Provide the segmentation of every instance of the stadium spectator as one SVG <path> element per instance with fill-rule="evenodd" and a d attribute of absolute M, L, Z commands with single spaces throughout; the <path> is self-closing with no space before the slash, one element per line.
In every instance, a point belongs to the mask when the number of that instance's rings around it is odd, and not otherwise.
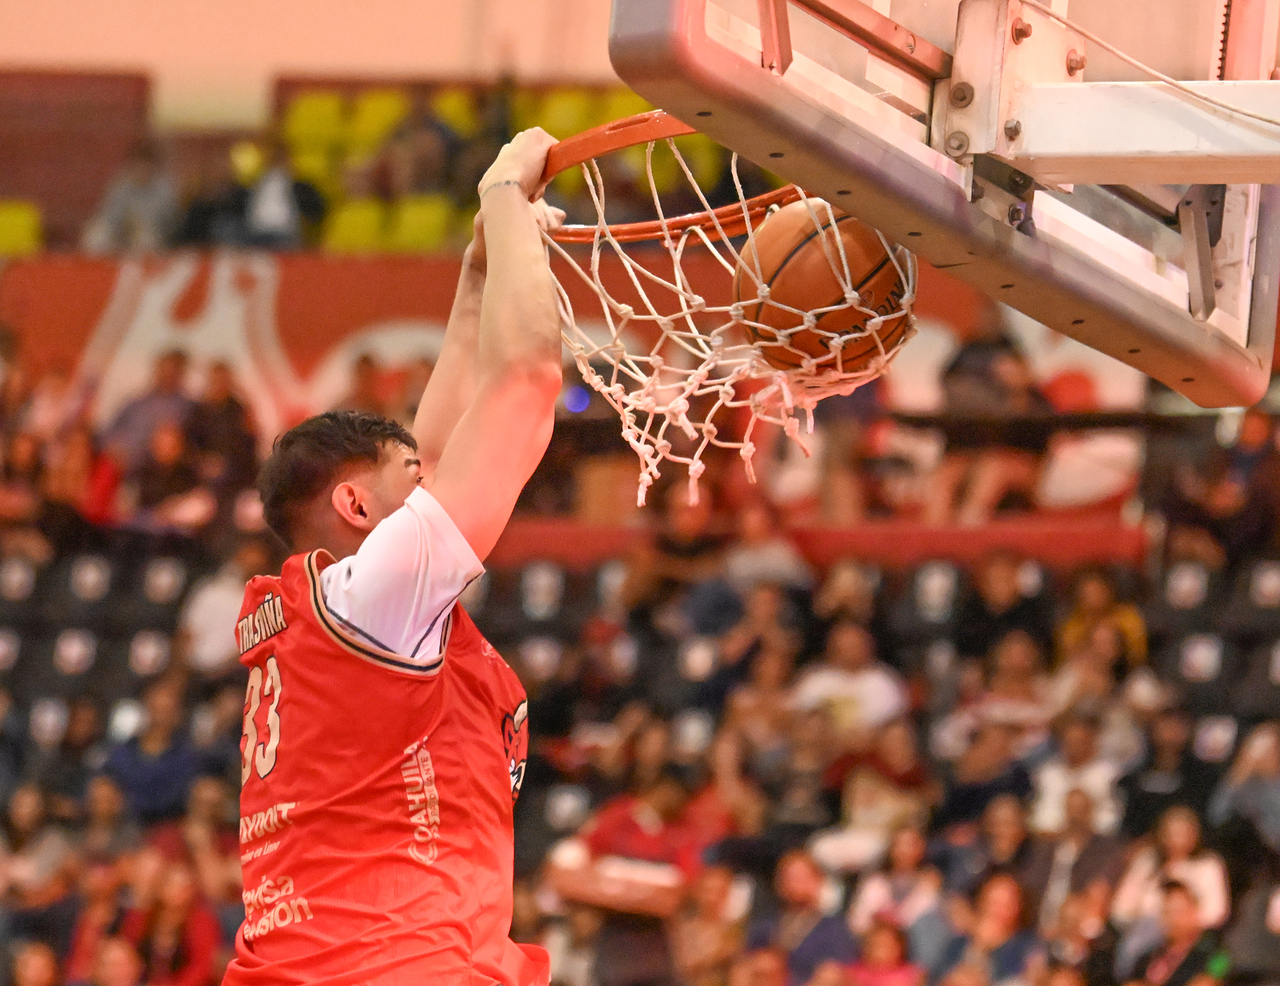
<path fill-rule="evenodd" d="M 1208 821 L 1214 826 L 1223 826 L 1233 818 L 1239 818 L 1252 825 L 1258 835 L 1274 852 L 1280 852 L 1280 725 L 1270 722 L 1256 727 L 1242 746 L 1230 770 L 1223 779 L 1208 806 Z"/>
<path fill-rule="evenodd" d="M 1121 876 L 1124 860 L 1122 845 L 1113 837 L 1098 834 L 1095 829 L 1095 807 L 1089 793 L 1077 788 L 1068 792 L 1065 802 L 1065 827 L 1060 835 L 1043 840 L 1036 846 L 1036 857 L 1026 878 L 1027 885 L 1031 890 L 1030 899 L 1037 904 L 1036 921 L 1041 932 L 1046 934 L 1059 925 L 1059 913 L 1069 895 L 1083 895 L 1099 883 L 1109 895 Z"/>
<path fill-rule="evenodd" d="M 192 409 L 186 423 L 186 435 L 193 455 L 197 458 L 201 480 L 211 487 L 224 509 L 236 493 L 253 485 L 257 470 L 257 437 L 250 410 L 237 394 L 231 368 L 226 362 L 217 362 L 209 366 L 204 394 Z"/>
<path fill-rule="evenodd" d="M 877 918 L 868 928 L 862 938 L 861 954 L 858 960 L 844 969 L 846 986 L 922 986 L 926 972 L 922 965 L 909 961 L 906 938 L 901 927 L 891 921 Z"/>
<path fill-rule="evenodd" d="M 185 666 L 205 688 L 240 676 L 239 653 L 233 634 L 227 633 L 227 627 L 234 627 L 239 617 L 245 583 L 256 575 L 267 573 L 271 563 L 271 553 L 263 538 L 248 537 L 241 540 L 232 557 L 213 574 L 198 583 L 184 603 L 179 618 L 179 630 L 175 643 L 175 650 Z"/>
<path fill-rule="evenodd" d="M 1027 926 L 1023 892 L 1017 879 L 1007 873 L 995 873 L 985 880 L 978 891 L 973 912 L 965 918 L 935 969 L 935 979 L 945 979 L 956 966 L 977 966 L 991 983 L 996 984 L 1011 980 L 1034 981 L 1044 964 L 1044 946 L 1036 933 Z"/>
<path fill-rule="evenodd" d="M 27 941 L 18 946 L 14 955 L 11 980 L 12 986 L 59 986 L 62 980 L 57 956 L 49 946 L 40 941 Z"/>
<path fill-rule="evenodd" d="M 1189 888 L 1196 902 L 1201 929 L 1219 929 L 1230 915 L 1230 897 L 1225 868 L 1222 859 L 1201 845 L 1201 825 L 1194 812 L 1183 806 L 1175 806 L 1167 811 L 1160 821 L 1154 846 L 1141 849 L 1132 859 L 1116 890 L 1111 911 L 1111 919 L 1123 932 L 1116 959 L 1117 974 L 1123 978 L 1132 972 L 1138 959 L 1159 940 L 1163 896 L 1162 887 L 1168 881 L 1175 881 Z"/>
<path fill-rule="evenodd" d="M 1148 751 L 1143 762 L 1122 778 L 1117 785 L 1125 806 L 1120 832 L 1127 839 L 1139 839 L 1155 830 L 1160 818 L 1174 805 L 1187 805 L 1198 813 L 1204 810 L 1213 791 L 1215 770 L 1194 755 L 1190 743 L 1192 723 L 1186 712 L 1175 707 L 1158 711 L 1149 728 Z"/>
<path fill-rule="evenodd" d="M 94 964 L 94 972 L 89 986 L 143 986 L 143 964 L 136 950 L 130 942 L 120 937 L 111 937 L 101 942 Z"/>
<path fill-rule="evenodd" d="M 813 571 L 792 542 L 782 531 L 776 515 L 768 503 L 757 498 L 739 509 L 737 520 L 737 536 L 726 551 L 724 560 L 725 576 L 731 587 L 741 596 L 760 584 L 767 583 L 790 589 L 808 589 L 813 583 Z"/>
<path fill-rule="evenodd" d="M 1161 944 L 1138 959 L 1135 968 L 1137 975 L 1130 985 L 1153 986 L 1190 986 L 1194 983 L 1219 982 L 1229 965 L 1229 958 L 1222 952 L 1219 936 L 1201 924 L 1200 907 L 1195 893 L 1188 885 L 1170 879 L 1162 884 Z"/>
<path fill-rule="evenodd" d="M 121 788 L 134 815 L 145 825 L 179 817 L 184 813 L 188 789 L 200 771 L 199 757 L 182 732 L 184 716 L 182 687 L 175 680 L 167 679 L 151 684 L 144 693 L 145 725 L 140 734 L 112 748 L 104 770 Z"/>
<path fill-rule="evenodd" d="M 49 822 L 44 793 L 35 784 L 23 784 L 9 796 L 4 831 L 7 848 L 2 885 L 7 887 L 6 901 L 13 937 L 19 939 L 31 939 L 48 943 L 58 955 L 65 955 L 69 949 L 77 908 L 74 892 L 75 854 L 71 843 L 63 830 Z"/>
<path fill-rule="evenodd" d="M 314 185 L 293 175 L 286 161 L 284 147 L 273 140 L 266 145 L 264 167 L 250 188 L 244 206 L 241 237 L 243 245 L 280 250 L 298 249 L 308 241 L 312 229 L 323 220 L 327 208 L 324 199 Z"/>
<path fill-rule="evenodd" d="M 1036 384 L 1025 358 L 1004 333 L 997 319 L 990 318 L 977 335 L 963 343 L 942 374 L 946 414 L 975 419 L 948 434 L 945 454 L 932 479 L 924 511 L 924 523 L 935 526 L 952 522 L 971 527 L 988 521 L 1008 494 L 1015 493 L 1030 501 L 1048 443 L 1043 425 L 1020 422 L 1020 417 L 1048 415 L 1053 409 Z"/>
<path fill-rule="evenodd" d="M 744 931 L 741 920 L 731 913 L 734 873 L 722 867 L 707 867 L 701 874 L 691 889 L 686 907 L 675 919 L 672 930 L 672 946 L 676 969 L 683 982 L 691 986 L 725 986 L 733 959 L 742 950 Z"/>
<path fill-rule="evenodd" d="M 77 986 L 90 982 L 102 948 L 112 935 L 117 934 L 124 915 L 122 896 L 124 882 L 121 862 L 100 857 L 90 859 L 82 868 L 79 883 L 80 906 L 72 938 L 72 942 L 65 964 L 65 979 L 69 986 Z"/>
<path fill-rule="evenodd" d="M 936 792 L 929 773 L 919 754 L 916 737 L 909 723 L 900 719 L 883 726 L 875 735 L 868 749 L 833 764 L 827 778 L 839 781 L 842 776 L 842 826 L 815 836 L 811 849 L 816 859 L 829 871 L 854 872 L 863 870 L 884 857 L 895 831 L 904 827 L 923 826 L 927 820 Z"/>
<path fill-rule="evenodd" d="M 1229 454 L 1218 449 L 1205 463 L 1179 462 L 1175 470 L 1175 482 L 1162 509 L 1169 526 L 1165 551 L 1171 560 L 1196 560 L 1213 570 L 1234 569 L 1243 562 L 1264 552 L 1275 524 L 1274 495 L 1245 483 L 1238 472 L 1232 470 Z"/>
<path fill-rule="evenodd" d="M 113 862 L 133 852 L 141 843 L 141 833 L 136 823 L 129 815 L 125 795 L 115 781 L 105 773 L 93 776 L 87 783 L 84 801 L 84 824 L 79 833 L 78 850 L 85 860 L 103 860 Z"/>
<path fill-rule="evenodd" d="M 1023 559 L 1013 552 L 999 549 L 987 555 L 979 564 L 975 573 L 975 591 L 969 594 L 962 603 L 956 621 L 957 630 L 955 642 L 958 653 L 965 657 L 981 658 L 989 654 L 1000 640 L 1013 630 L 1020 630 L 1032 638 L 1043 652 L 1050 644 L 1052 621 L 1041 593 L 1024 593 L 1021 575 Z"/>
<path fill-rule="evenodd" d="M 335 406 L 334 410 L 347 410 L 381 415 L 386 413 L 386 402 L 384 394 L 382 367 L 371 353 L 364 353 L 357 357 L 351 367 L 351 384 L 347 393 Z"/>
<path fill-rule="evenodd" d="M 152 826 L 147 836 L 148 844 L 160 852 L 167 862 L 181 862 L 191 866 L 196 877 L 201 899 L 214 911 L 227 938 L 232 939 L 244 916 L 237 830 L 230 820 L 233 809 L 230 794 L 225 783 L 218 777 L 204 776 L 196 779 L 190 786 L 186 813 L 181 819 Z"/>
<path fill-rule="evenodd" d="M 173 531 L 192 533 L 212 520 L 217 505 L 213 495 L 201 482 L 197 467 L 182 430 L 177 424 L 165 422 L 157 426 L 153 433 L 147 454 L 142 462 L 134 480 L 122 490 L 121 519 L 130 526 L 156 533 Z"/>
<path fill-rule="evenodd" d="M 102 715 L 97 703 L 90 696 L 80 695 L 70 701 L 66 729 L 57 747 L 36 750 L 29 768 L 30 776 L 48 795 L 50 816 L 61 822 L 72 824 L 80 821 L 91 779 L 103 766 L 107 755 L 104 741 Z"/>
<path fill-rule="evenodd" d="M 174 349 L 161 354 L 155 362 L 153 385 L 148 392 L 126 403 L 117 413 L 102 435 L 103 446 L 120 464 L 127 476 L 132 477 L 141 469 L 151 448 L 154 433 L 163 423 L 184 427 L 195 405 L 184 391 L 188 359 L 183 351 Z"/>
<path fill-rule="evenodd" d="M 1031 813 L 1031 827 L 1039 833 L 1052 834 L 1062 832 L 1066 825 L 1066 799 L 1072 789 L 1079 788 L 1089 796 L 1094 806 L 1094 827 L 1098 833 L 1109 835 L 1117 830 L 1120 819 L 1120 807 L 1116 799 L 1116 788 L 1119 772 L 1116 765 L 1098 755 L 1098 721 L 1083 713 L 1070 712 L 1060 717 L 1056 730 L 1058 753 L 1042 765 L 1034 774 L 1035 798 Z"/>
<path fill-rule="evenodd" d="M 216 919 L 200 899 L 196 876 L 186 863 L 170 863 L 163 871 L 155 898 L 147 908 L 134 908 L 126 914 L 121 925 L 121 935 L 133 944 L 142 960 L 147 986 L 210 986 L 215 980 L 215 957 L 221 939 Z"/>
<path fill-rule="evenodd" d="M 1003 723 L 987 722 L 976 725 L 971 739 L 958 757 L 943 772 L 943 799 L 934 814 L 933 825 L 944 832 L 953 827 L 963 830 L 965 839 L 972 835 L 971 825 L 984 817 L 990 805 L 998 798 L 1012 797 L 1018 804 L 1031 793 L 1032 785 L 1026 769 L 1013 755 L 1013 730 Z"/>
<path fill-rule="evenodd" d="M 841 619 L 834 624 L 828 633 L 826 646 L 822 659 L 807 667 L 796 682 L 792 695 L 792 706 L 798 711 L 825 710 L 830 717 L 839 749 L 866 747 L 874 731 L 897 718 L 907 709 L 906 685 L 895 671 L 877 659 L 875 640 L 867 630 L 851 620 Z"/>
<path fill-rule="evenodd" d="M 961 898 L 972 895 L 994 873 L 1014 874 L 1020 884 L 1028 885 L 1036 863 L 1036 844 L 1027 829 L 1026 813 L 1021 801 L 1012 795 L 1000 795 L 989 803 L 983 814 L 981 826 L 975 831 L 972 826 L 956 826 L 940 838 L 933 848 L 933 854 L 943 874 L 945 890 L 950 894 L 952 903 Z"/>
<path fill-rule="evenodd" d="M 90 253 L 108 253 L 133 251 L 156 252 L 170 246 L 178 223 L 179 207 L 176 184 L 166 168 L 159 146 L 151 140 L 144 140 L 135 145 L 120 170 L 110 183 L 97 212 L 84 229 L 81 239 L 81 248 Z"/>
<path fill-rule="evenodd" d="M 1101 625 L 1110 625 L 1119 633 L 1123 646 L 1123 664 L 1115 670 L 1118 677 L 1122 677 L 1129 669 L 1147 663 L 1147 634 L 1145 622 L 1138 608 L 1131 603 L 1118 601 L 1113 579 L 1103 569 L 1087 568 L 1077 575 L 1072 591 L 1072 609 L 1059 624 L 1057 634 L 1057 657 L 1060 663 L 1081 648 L 1087 646 L 1095 630 Z"/>
<path fill-rule="evenodd" d="M 606 803 L 581 832 L 593 857 L 611 855 L 676 866 L 688 876 L 698 867 L 691 835 L 679 822 L 691 795 L 690 779 L 682 768 L 668 763 L 638 795 L 621 795 Z M 629 986 L 672 979 L 675 967 L 663 921 L 649 914 L 606 911 L 597 944 L 595 975 L 601 986 Z"/>
<path fill-rule="evenodd" d="M 927 845 L 921 830 L 905 825 L 896 831 L 890 841 L 883 865 L 878 871 L 866 875 L 860 883 L 848 913 L 849 926 L 856 936 L 863 937 L 879 922 L 887 922 L 904 931 L 909 943 L 906 954 L 912 962 L 926 968 L 935 964 L 940 957 L 939 949 L 947 943 L 946 925 L 942 909 L 942 879 L 940 873 L 926 862 Z"/>
<path fill-rule="evenodd" d="M 842 915 L 828 913 L 823 903 L 825 880 L 823 872 L 811 857 L 802 850 L 792 850 L 779 860 L 776 871 L 775 888 L 781 909 L 776 915 L 757 921 L 748 931 L 747 948 L 752 951 L 776 950 L 786 956 L 787 986 L 803 986 L 810 981 L 817 969 L 826 962 L 850 964 L 857 953 L 857 945 Z"/>

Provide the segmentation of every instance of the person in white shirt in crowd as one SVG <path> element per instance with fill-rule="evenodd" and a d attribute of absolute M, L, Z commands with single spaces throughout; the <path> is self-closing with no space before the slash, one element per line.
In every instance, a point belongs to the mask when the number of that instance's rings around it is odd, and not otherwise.
<path fill-rule="evenodd" d="M 1058 753 L 1043 764 L 1033 775 L 1035 793 L 1031 811 L 1031 828 L 1038 833 L 1050 835 L 1062 832 L 1066 826 L 1066 800 L 1070 791 L 1077 788 L 1089 795 L 1094 805 L 1094 829 L 1101 835 L 1115 834 L 1120 818 L 1120 807 L 1115 793 L 1119 772 L 1116 765 L 1098 755 L 1098 739 L 1099 725 L 1096 719 L 1079 711 L 1069 711 L 1058 718 L 1056 733 Z"/>
<path fill-rule="evenodd" d="M 254 576 L 268 572 L 271 564 L 271 553 L 262 538 L 249 537 L 242 541 L 232 558 L 213 575 L 196 585 L 181 609 L 176 647 L 187 668 L 204 681 L 216 682 L 239 670 L 239 652 L 234 635 L 227 632 L 228 625 L 234 627 L 239 617 L 246 582 Z"/>
<path fill-rule="evenodd" d="M 803 673 L 794 687 L 791 698 L 792 708 L 799 713 L 823 708 L 828 714 L 841 748 L 860 748 L 866 745 L 874 731 L 902 715 L 907 709 L 908 697 L 905 683 L 895 671 L 877 659 L 874 639 L 867 630 L 856 622 L 842 618 L 834 624 L 828 634 L 824 656 Z"/>
<path fill-rule="evenodd" d="M 757 500 L 744 506 L 738 515 L 737 538 L 725 554 L 725 578 L 738 595 L 744 595 L 762 582 L 786 588 L 809 589 L 813 584 L 812 569 L 789 538 L 781 530 L 776 514 L 767 501 Z"/>

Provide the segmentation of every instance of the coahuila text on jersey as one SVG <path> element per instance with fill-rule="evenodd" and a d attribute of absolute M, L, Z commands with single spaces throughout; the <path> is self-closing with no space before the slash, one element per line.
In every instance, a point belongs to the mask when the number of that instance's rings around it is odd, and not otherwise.
<path fill-rule="evenodd" d="M 269 593 L 254 612 L 240 620 L 236 628 L 237 639 L 240 653 L 243 654 L 263 641 L 287 628 L 287 624 L 284 618 L 281 597 Z"/>
<path fill-rule="evenodd" d="M 415 826 L 413 836 L 414 842 L 409 847 L 409 853 L 422 864 L 430 866 L 438 856 L 437 840 L 439 831 L 439 801 L 433 764 L 429 752 L 419 743 L 414 743 L 405 751 L 406 759 L 400 766 L 410 810 L 410 820 Z"/>

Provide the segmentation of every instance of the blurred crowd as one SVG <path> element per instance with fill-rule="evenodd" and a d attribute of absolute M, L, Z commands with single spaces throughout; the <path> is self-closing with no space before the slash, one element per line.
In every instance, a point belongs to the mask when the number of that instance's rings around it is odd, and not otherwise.
<path fill-rule="evenodd" d="M 547 945 L 562 986 L 966 986 L 1280 984 L 1280 558 L 1275 540 L 1276 428 L 1261 410 L 1235 417 L 1233 429 L 1154 438 L 1141 490 L 1166 531 L 1151 567 L 1052 571 L 1012 551 L 993 552 L 969 571 L 941 558 L 900 573 L 850 559 L 818 571 L 788 536 L 789 525 L 894 516 L 931 524 L 980 524 L 1004 511 L 1032 509 L 1028 483 L 1045 454 L 1044 410 L 1056 405 L 1030 381 L 1017 347 L 990 333 L 961 346 L 945 374 L 951 411 L 1007 419 L 977 440 L 950 442 L 923 483 L 903 484 L 868 437 L 884 418 L 872 387 L 821 410 L 823 502 L 777 496 L 783 451 L 762 448 L 762 486 L 745 487 L 733 460 L 710 456 L 696 504 L 675 475 L 652 493 L 643 533 L 628 552 L 587 573 L 546 561 L 490 571 L 463 601 L 529 689 L 531 749 L 517 811 L 515 938 Z M 242 913 L 236 802 L 244 686 L 231 634 L 246 579 L 280 565 L 252 485 L 265 442 L 228 366 L 191 366 L 177 350 L 158 357 L 150 387 L 95 427 L 84 382 L 56 368 L 30 380 L 10 350 L 0 400 L 0 927 L 3 976 L 17 986 L 204 986 L 218 981 Z M 432 370 L 426 362 L 394 372 L 362 357 L 341 406 L 408 417 Z M 665 887 L 663 908 L 584 893 L 573 877 L 590 860 L 627 882 Z M 548 461 L 574 463 L 586 455 L 565 415 Z M 535 477 L 524 511 L 555 502 L 555 471 Z"/>
<path fill-rule="evenodd" d="M 807 565 L 763 502 L 718 518 L 710 495 L 690 504 L 684 484 L 670 487 L 660 527 L 627 558 L 598 572 L 594 590 L 549 566 L 529 566 L 516 578 L 496 573 L 467 600 L 479 623 L 519 669 L 530 691 L 531 757 L 517 814 L 517 938 L 551 948 L 554 980 L 575 986 L 668 983 L 794 986 L 1151 984 L 1280 983 L 1280 564 L 1263 558 L 1225 574 L 1191 552 L 1172 556 L 1150 582 L 1123 568 L 1054 573 L 1013 552 L 995 551 L 968 573 L 934 561 L 900 578 L 851 561 L 819 574 Z M 635 886 L 668 886 L 651 870 L 627 870 L 615 857 L 663 865 L 682 894 L 663 910 Z"/>
<path fill-rule="evenodd" d="M 498 85 L 412 94 L 410 89 L 369 88 L 348 100 L 339 92 L 320 89 L 296 94 L 267 134 L 218 149 L 189 174 L 178 173 L 163 140 L 148 139 L 135 146 L 105 191 L 99 207 L 82 231 L 80 247 L 92 253 L 151 252 L 173 248 L 226 246 L 286 250 L 318 247 L 333 253 L 425 252 L 463 248 L 478 206 L 476 184 L 503 144 L 520 129 L 541 125 L 560 138 L 652 108 L 627 90 L 522 90 L 509 81 Z M 602 159 L 611 222 L 654 218 L 643 147 Z M 683 157 L 715 206 L 737 200 L 727 152 L 700 135 L 679 139 Z M 675 160 L 662 145 L 652 163 L 655 186 L 669 215 L 702 208 Z M 547 198 L 567 211 L 570 222 L 596 222 L 596 210 L 581 173 L 575 169 L 552 184 Z M 772 179 L 745 161 L 739 171 L 747 195 L 770 189 Z"/>

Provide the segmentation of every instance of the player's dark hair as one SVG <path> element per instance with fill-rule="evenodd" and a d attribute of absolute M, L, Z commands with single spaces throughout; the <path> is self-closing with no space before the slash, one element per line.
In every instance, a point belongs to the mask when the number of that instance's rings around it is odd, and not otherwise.
<path fill-rule="evenodd" d="M 275 535 L 291 550 L 294 546 L 295 525 L 302 510 L 337 483 L 345 472 L 355 465 L 377 465 L 387 443 L 398 443 L 416 450 L 417 442 L 401 424 L 378 415 L 351 411 L 332 411 L 307 419 L 282 435 L 275 441 L 272 452 L 260 472 L 257 486 L 262 500 L 265 522 Z"/>

